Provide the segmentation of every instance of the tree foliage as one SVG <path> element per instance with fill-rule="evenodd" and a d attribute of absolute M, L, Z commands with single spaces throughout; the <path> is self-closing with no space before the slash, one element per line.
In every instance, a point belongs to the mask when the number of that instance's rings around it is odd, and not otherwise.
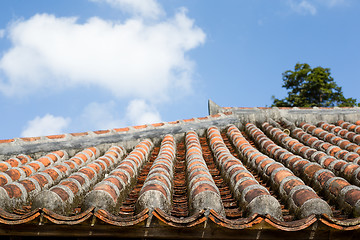
<path fill-rule="evenodd" d="M 355 98 L 345 98 L 343 95 L 342 88 L 338 86 L 334 80 L 330 75 L 330 69 L 321 67 L 311 68 L 309 64 L 303 63 L 304 64 L 296 63 L 294 71 L 288 70 L 282 74 L 283 84 L 282 86 L 288 90 L 288 96 L 283 99 L 278 99 L 273 96 L 273 106 L 282 107 L 332 107 L 336 106 L 345 107 L 352 107 L 357 105 Z"/>

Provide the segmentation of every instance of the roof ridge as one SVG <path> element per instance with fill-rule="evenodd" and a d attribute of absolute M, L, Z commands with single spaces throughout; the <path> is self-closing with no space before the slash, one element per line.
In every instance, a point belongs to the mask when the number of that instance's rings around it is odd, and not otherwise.
<path fill-rule="evenodd" d="M 181 124 L 193 122 L 199 122 L 207 120 L 211 120 L 216 119 L 220 117 L 225 117 L 234 114 L 230 111 L 225 111 L 227 112 L 214 114 L 203 117 L 197 117 L 186 119 L 172 121 L 147 124 L 123 127 L 119 128 L 106 129 L 100 130 L 95 130 L 86 132 L 66 133 L 50 135 L 41 136 L 25 137 L 21 137 L 9 139 L 0 139 L 0 144 L 11 143 L 28 142 L 32 142 L 41 140 L 45 140 L 45 141 L 49 140 L 68 139 L 74 137 L 78 137 L 91 135 L 95 136 L 100 135 L 111 133 L 115 133 L 132 132 L 145 129 L 150 129 L 157 128 L 165 126 Z"/>

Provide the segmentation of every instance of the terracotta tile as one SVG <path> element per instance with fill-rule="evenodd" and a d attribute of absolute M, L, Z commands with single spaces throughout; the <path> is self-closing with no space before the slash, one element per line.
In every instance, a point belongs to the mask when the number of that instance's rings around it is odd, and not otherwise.
<path fill-rule="evenodd" d="M 262 195 L 268 195 L 268 192 L 261 188 L 256 188 L 258 189 L 253 189 L 248 191 L 245 196 L 245 200 L 249 203 L 250 202 L 256 197 Z"/>
<path fill-rule="evenodd" d="M 327 172 L 320 173 L 317 178 L 317 179 L 321 186 L 324 186 L 327 181 L 332 178 L 336 176 L 331 172 L 329 171 L 325 171 Z"/>
<path fill-rule="evenodd" d="M 61 182 L 61 185 L 68 187 L 74 194 L 78 193 L 79 189 L 77 185 L 73 182 L 71 181 L 65 180 Z"/>
<path fill-rule="evenodd" d="M 336 171 L 340 171 L 341 169 L 346 163 L 345 161 L 341 161 L 337 162 L 334 166 L 334 168 Z"/>
<path fill-rule="evenodd" d="M 154 126 L 152 127 L 159 127 L 164 125 L 164 123 L 155 123 L 150 125 Z"/>
<path fill-rule="evenodd" d="M 133 128 L 138 129 L 143 129 L 147 127 L 147 125 L 139 125 L 137 126 L 133 126 Z"/>
<path fill-rule="evenodd" d="M 176 121 L 171 121 L 167 123 L 169 124 L 177 124 L 181 122 L 178 120 Z"/>
<path fill-rule="evenodd" d="M 341 190 L 345 187 L 350 185 L 346 180 L 342 179 L 335 179 L 335 180 L 331 182 L 329 186 L 329 190 L 333 195 L 337 196 L 339 195 Z"/>
<path fill-rule="evenodd" d="M 359 189 L 354 189 L 347 191 L 345 195 L 345 199 L 347 203 L 348 203 L 352 206 L 354 206 L 356 203 L 360 198 L 360 193 Z"/>
<path fill-rule="evenodd" d="M 192 122 L 196 120 L 193 118 L 189 119 L 185 119 L 182 121 L 187 122 Z"/>
<path fill-rule="evenodd" d="M 312 179 L 315 173 L 320 170 L 323 169 L 321 166 L 315 164 L 308 166 L 305 170 L 304 168 L 304 173 L 311 179 Z"/>
<path fill-rule="evenodd" d="M 41 187 L 42 188 L 48 183 L 47 179 L 42 175 L 40 174 L 36 174 L 30 177 L 31 178 L 32 178 L 36 180 L 39 184 Z"/>
<path fill-rule="evenodd" d="M 26 179 L 24 180 L 19 181 L 20 184 L 23 185 L 27 192 L 31 192 L 31 191 L 35 190 L 35 184 L 31 181 Z"/>
<path fill-rule="evenodd" d="M 52 135 L 46 136 L 47 138 L 52 139 L 58 139 L 65 138 L 65 134 L 60 134 L 62 135 Z"/>
<path fill-rule="evenodd" d="M 352 176 L 353 172 L 360 167 L 359 165 L 355 164 L 351 164 L 349 165 L 344 169 L 343 174 L 346 176 Z"/>
<path fill-rule="evenodd" d="M 16 185 L 12 184 L 8 184 L 2 187 L 6 190 L 6 191 L 9 197 L 12 198 L 20 198 L 22 196 L 22 192 L 20 188 Z"/>
<path fill-rule="evenodd" d="M 219 113 L 217 114 L 209 115 L 214 118 L 221 117 L 221 115 Z"/>
<path fill-rule="evenodd" d="M 102 185 L 98 185 L 93 189 L 99 191 L 104 191 L 108 193 L 112 198 L 114 201 L 115 202 L 116 202 L 118 197 L 115 190 L 110 186 L 106 184 L 100 184 Z"/>
<path fill-rule="evenodd" d="M 274 177 L 274 181 L 278 184 L 280 184 L 283 179 L 289 176 L 293 176 L 293 175 L 290 171 L 286 170 L 281 170 L 277 172 Z"/>
<path fill-rule="evenodd" d="M 10 178 L 14 181 L 18 180 L 19 178 L 20 180 L 21 175 L 19 171 L 20 170 L 15 169 L 11 169 L 5 172 L 9 177 L 10 175 Z"/>
<path fill-rule="evenodd" d="M 92 131 L 96 134 L 103 134 L 108 133 L 111 131 L 109 130 L 98 130 L 96 131 Z"/>
<path fill-rule="evenodd" d="M 22 139 L 24 141 L 30 142 L 28 141 L 32 142 L 30 141 L 35 141 L 40 140 L 40 137 L 26 137 L 22 138 L 19 139 Z"/>
<path fill-rule="evenodd" d="M 14 139 L 6 139 L 4 140 L 0 140 L 0 144 L 3 143 L 9 143 L 14 141 Z"/>
<path fill-rule="evenodd" d="M 126 127 L 124 128 L 115 128 L 114 130 L 117 132 L 125 132 L 130 130 L 130 128 Z"/>
<path fill-rule="evenodd" d="M 198 120 L 207 120 L 209 118 L 207 117 L 198 117 Z"/>
<path fill-rule="evenodd" d="M 295 204 L 299 207 L 301 207 L 307 200 L 319 198 L 315 193 L 307 189 L 298 189 L 293 195 L 293 199 Z"/>
<path fill-rule="evenodd" d="M 89 134 L 86 132 L 80 132 L 78 133 L 71 133 L 69 134 L 76 137 L 77 136 L 85 136 Z"/>
<path fill-rule="evenodd" d="M 46 169 L 42 172 L 49 174 L 54 181 L 59 177 L 59 174 L 54 170 L 50 168 Z"/>
<path fill-rule="evenodd" d="M 193 189 L 193 196 L 195 196 L 202 192 L 207 191 L 217 192 L 215 188 L 211 185 L 207 183 L 204 183 L 199 185 Z"/>
<path fill-rule="evenodd" d="M 58 187 L 55 187 L 51 189 L 51 191 L 56 193 L 63 201 L 66 201 L 69 197 L 68 193 L 64 190 L 63 189 Z"/>

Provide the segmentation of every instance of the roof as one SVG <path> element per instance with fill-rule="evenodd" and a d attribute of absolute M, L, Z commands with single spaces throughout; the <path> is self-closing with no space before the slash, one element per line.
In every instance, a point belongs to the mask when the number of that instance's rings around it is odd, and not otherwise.
<path fill-rule="evenodd" d="M 0 235 L 25 237 L 44 236 L 64 237 L 183 238 L 255 238 L 291 237 L 295 239 L 318 238 L 354 237 L 359 233 L 360 221 L 360 108 L 238 108 L 221 107 L 209 100 L 209 116 L 176 121 L 116 129 L 38 137 L 0 140 Z"/>

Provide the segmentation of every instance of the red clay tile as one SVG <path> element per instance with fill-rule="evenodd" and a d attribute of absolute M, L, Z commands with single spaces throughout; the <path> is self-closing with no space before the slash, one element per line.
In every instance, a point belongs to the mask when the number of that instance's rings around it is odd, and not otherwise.
<path fill-rule="evenodd" d="M 354 206 L 356 203 L 360 198 L 360 191 L 357 189 L 353 189 L 348 191 L 347 191 L 345 195 L 345 201 L 351 205 L 352 206 Z"/>
<path fill-rule="evenodd" d="M 35 184 L 31 181 L 27 179 L 19 181 L 20 184 L 24 186 L 27 192 L 31 192 L 31 191 L 35 190 Z"/>
<path fill-rule="evenodd" d="M 114 130 L 117 132 L 125 132 L 130 130 L 130 128 L 126 127 L 122 128 L 115 128 Z"/>
<path fill-rule="evenodd" d="M 5 172 L 9 177 L 10 175 L 10 178 L 14 181 L 18 180 L 18 178 L 19 180 L 21 176 L 19 170 L 15 169 L 11 169 Z"/>
<path fill-rule="evenodd" d="M 85 136 L 89 134 L 86 132 L 80 132 L 78 133 L 70 133 L 70 135 L 75 136 Z"/>
<path fill-rule="evenodd" d="M 68 193 L 64 190 L 63 189 L 58 187 L 55 187 L 50 190 L 54 192 L 64 201 L 66 201 L 69 197 Z"/>
<path fill-rule="evenodd" d="M 65 134 L 60 134 L 62 135 L 52 135 L 46 136 L 47 138 L 52 139 L 60 139 L 65 137 Z"/>
<path fill-rule="evenodd" d="M 329 186 L 329 191 L 336 196 L 338 196 L 339 195 L 341 190 L 345 187 L 351 185 L 348 182 L 343 179 L 336 179 L 332 181 Z"/>
<path fill-rule="evenodd" d="M 176 121 L 171 121 L 167 123 L 169 124 L 177 124 L 181 122 L 178 120 Z"/>
<path fill-rule="evenodd" d="M 182 121 L 187 122 L 192 122 L 196 119 L 192 118 L 190 119 L 185 119 Z"/>
<path fill-rule="evenodd" d="M 16 185 L 12 184 L 9 184 L 2 187 L 6 190 L 6 193 L 7 191 L 9 197 L 12 198 L 20 198 L 22 196 L 22 192 L 20 188 Z"/>
<path fill-rule="evenodd" d="M 25 137 L 23 138 L 19 138 L 22 139 L 24 141 L 35 141 L 40 140 L 40 137 Z"/>
<path fill-rule="evenodd" d="M 295 204 L 299 207 L 301 207 L 307 200 L 319 198 L 316 194 L 308 189 L 298 189 L 293 195 L 293 199 Z"/>
<path fill-rule="evenodd" d="M 6 139 L 4 140 L 0 140 L 0 144 L 3 143 L 9 143 L 15 141 L 14 139 Z"/>
<path fill-rule="evenodd" d="M 246 193 L 245 198 L 245 200 L 249 203 L 256 197 L 260 196 L 261 195 L 268 195 L 268 192 L 264 189 L 260 188 L 256 188 L 251 190 L 250 190 Z"/>
<path fill-rule="evenodd" d="M 151 124 L 153 127 L 159 127 L 164 125 L 164 123 L 155 123 Z"/>
<path fill-rule="evenodd" d="M 79 189 L 77 185 L 74 182 L 66 180 L 64 181 L 63 182 L 62 180 L 61 185 L 68 187 L 75 195 L 79 190 Z"/>
<path fill-rule="evenodd" d="M 42 188 L 48 183 L 47 178 L 40 174 L 36 174 L 30 177 L 34 179 L 40 184 L 41 188 Z"/>
<path fill-rule="evenodd" d="M 139 125 L 137 126 L 133 126 L 133 128 L 138 129 L 143 129 L 147 127 L 147 125 Z"/>
<path fill-rule="evenodd" d="M 59 177 L 59 174 L 53 169 L 50 168 L 46 169 L 42 172 L 49 174 L 54 181 Z"/>
<path fill-rule="evenodd" d="M 109 130 L 98 130 L 96 131 L 92 131 L 96 134 L 103 134 L 108 133 L 111 131 Z"/>
<path fill-rule="evenodd" d="M 221 117 L 221 115 L 219 113 L 217 114 L 209 115 L 214 118 Z"/>

